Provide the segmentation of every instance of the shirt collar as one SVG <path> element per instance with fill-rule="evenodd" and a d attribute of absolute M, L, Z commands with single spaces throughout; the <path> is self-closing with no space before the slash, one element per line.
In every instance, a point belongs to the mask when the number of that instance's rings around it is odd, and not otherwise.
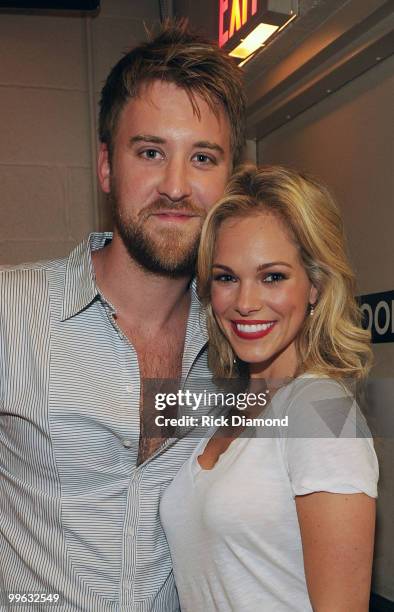
<path fill-rule="evenodd" d="M 91 255 L 92 251 L 100 249 L 104 247 L 107 241 L 112 239 L 112 232 L 106 232 L 104 233 L 91 233 L 86 240 L 77 246 L 70 254 L 67 261 L 65 276 L 63 306 L 61 320 L 64 321 L 72 317 L 80 312 L 90 304 L 99 294 L 95 278 Z"/>
<path fill-rule="evenodd" d="M 98 250 L 104 247 L 107 241 L 112 240 L 113 232 L 104 232 L 102 233 L 91 233 L 86 240 L 79 244 L 70 254 L 67 261 L 65 277 L 63 305 L 61 321 L 65 321 L 79 313 L 92 303 L 100 293 L 97 287 L 91 256 L 92 251 Z M 195 341 L 197 337 L 202 347 L 207 341 L 207 336 L 205 315 L 197 295 L 195 278 L 191 283 L 191 308 L 187 328 L 185 343 L 188 344 L 189 340 Z"/>

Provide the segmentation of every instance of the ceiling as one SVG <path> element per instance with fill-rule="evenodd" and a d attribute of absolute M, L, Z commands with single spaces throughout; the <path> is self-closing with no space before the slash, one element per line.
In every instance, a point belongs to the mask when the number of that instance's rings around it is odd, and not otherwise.
<path fill-rule="evenodd" d="M 246 91 L 248 96 L 248 138 L 260 138 L 303 111 L 394 52 L 394 0 L 299 0 L 299 15 L 295 20 L 244 66 Z M 218 39 L 218 1 L 208 0 L 173 0 L 174 15 L 189 17 L 191 24 L 213 39 Z"/>

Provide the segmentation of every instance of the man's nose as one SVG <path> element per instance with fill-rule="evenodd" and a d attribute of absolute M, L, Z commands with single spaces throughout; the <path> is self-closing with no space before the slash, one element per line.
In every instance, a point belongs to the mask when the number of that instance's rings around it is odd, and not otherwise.
<path fill-rule="evenodd" d="M 236 300 L 235 309 L 239 314 L 243 316 L 247 316 L 260 310 L 262 306 L 261 290 L 252 283 L 247 282 L 243 284 L 241 281 L 238 291 Z"/>
<path fill-rule="evenodd" d="M 180 201 L 186 198 L 190 198 L 192 192 L 189 178 L 189 174 L 187 164 L 182 160 L 174 158 L 168 162 L 163 170 L 163 174 L 158 187 L 159 192 L 162 197 L 166 197 L 173 202 Z"/>

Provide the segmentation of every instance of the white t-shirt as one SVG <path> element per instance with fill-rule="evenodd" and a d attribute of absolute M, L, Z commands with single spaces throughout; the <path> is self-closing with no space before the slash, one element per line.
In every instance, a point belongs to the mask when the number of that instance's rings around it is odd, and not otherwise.
<path fill-rule="evenodd" d="M 378 464 L 369 431 L 353 399 L 340 384 L 330 379 L 301 377 L 276 393 L 270 405 L 270 416 L 288 417 L 288 426 L 276 430 L 259 427 L 253 432 L 249 429 L 231 443 L 211 470 L 203 470 L 197 460 L 210 438 L 201 440 L 195 451 L 163 494 L 160 510 L 161 518 L 170 548 L 182 612 L 312 612 L 305 579 L 301 539 L 294 496 L 319 491 L 338 493 L 363 492 L 372 497 L 377 497 Z"/>

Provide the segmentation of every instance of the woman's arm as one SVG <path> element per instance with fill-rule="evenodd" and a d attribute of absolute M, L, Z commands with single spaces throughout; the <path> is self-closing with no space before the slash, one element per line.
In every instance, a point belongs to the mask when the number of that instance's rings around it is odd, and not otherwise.
<path fill-rule="evenodd" d="M 302 540 L 306 580 L 312 607 L 315 612 L 368 612 L 373 551 L 375 518 L 375 500 L 363 493 L 343 494 L 316 492 L 308 495 L 296 496 L 296 504 Z"/>

